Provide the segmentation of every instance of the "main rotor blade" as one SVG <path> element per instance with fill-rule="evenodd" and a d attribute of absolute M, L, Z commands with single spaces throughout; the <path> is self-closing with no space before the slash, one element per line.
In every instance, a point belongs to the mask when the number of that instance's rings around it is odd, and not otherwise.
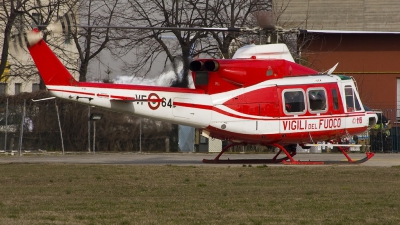
<path fill-rule="evenodd" d="M 229 31 L 236 32 L 251 31 L 254 29 L 244 28 L 237 28 L 233 27 L 229 28 L 224 28 L 204 27 L 155 27 L 135 26 L 136 27 L 130 26 L 100 26 L 80 25 L 72 25 L 73 27 L 84 28 L 103 28 L 124 29 L 129 29 L 150 30 L 169 30 L 190 31 Z"/>
<path fill-rule="evenodd" d="M 319 33 L 338 34 L 400 34 L 400 32 L 392 31 L 364 31 L 346 30 L 306 30 L 300 29 L 300 31 L 302 34 L 309 33 Z"/>

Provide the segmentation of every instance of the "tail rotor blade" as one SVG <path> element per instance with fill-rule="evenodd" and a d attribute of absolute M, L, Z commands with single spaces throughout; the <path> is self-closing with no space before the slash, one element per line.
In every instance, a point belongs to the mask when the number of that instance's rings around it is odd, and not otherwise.
<path fill-rule="evenodd" d="M 10 52 L 13 53 L 18 53 L 20 48 L 19 45 L 17 35 L 13 35 L 12 37 L 11 35 L 10 44 Z"/>
<path fill-rule="evenodd" d="M 67 14 L 66 13 L 62 19 L 61 23 L 63 28 L 63 33 L 67 35 L 67 34 L 74 33 L 76 29 L 76 25 L 75 18 L 74 14 L 72 12 Z"/>
<path fill-rule="evenodd" d="M 50 32 L 51 33 L 63 33 L 63 28 L 60 20 L 58 20 L 55 22 L 50 24 L 46 27 L 46 31 Z"/>
<path fill-rule="evenodd" d="M 28 32 L 20 33 L 11 37 L 11 42 L 10 44 L 13 52 L 18 53 L 22 49 L 26 49 L 27 46 L 32 46 L 39 42 L 39 41 L 43 39 L 43 33 L 62 33 L 66 35 L 76 31 L 76 26 L 74 14 L 71 12 L 66 14 L 54 23 L 49 24 L 43 32 L 36 29 Z M 43 27 L 45 26 L 38 25 L 38 27 Z"/>
<path fill-rule="evenodd" d="M 11 45 L 13 49 L 11 49 L 15 52 L 19 52 L 22 49 L 26 49 L 28 45 L 29 46 L 33 46 L 43 38 L 43 33 L 39 31 L 31 31 L 29 32 L 25 32 L 14 35 L 11 38 Z"/>
<path fill-rule="evenodd" d="M 76 26 L 75 17 L 73 13 L 71 12 L 66 14 L 65 15 L 55 22 L 48 25 L 46 28 L 47 31 L 53 33 L 62 33 L 66 35 L 70 34 L 71 33 L 76 32 Z"/>
<path fill-rule="evenodd" d="M 27 37 L 27 33 L 24 32 L 17 36 L 18 38 L 19 47 L 23 48 L 26 47 L 26 46 L 28 42 Z"/>
<path fill-rule="evenodd" d="M 25 32 L 23 33 L 21 33 L 11 36 L 11 41 L 12 51 L 17 53 L 18 52 L 22 49 L 25 49 L 28 42 L 27 40 L 27 36 Z"/>

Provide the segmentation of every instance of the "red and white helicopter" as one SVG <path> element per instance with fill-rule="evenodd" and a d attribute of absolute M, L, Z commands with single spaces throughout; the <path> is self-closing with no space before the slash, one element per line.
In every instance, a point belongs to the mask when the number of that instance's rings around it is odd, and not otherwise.
<path fill-rule="evenodd" d="M 258 144 L 277 147 L 281 150 L 270 160 L 250 160 L 251 163 L 320 164 L 325 162 L 298 161 L 294 159 L 296 143 L 304 146 L 321 141 L 337 140 L 342 137 L 351 136 L 364 132 L 378 120 L 374 112 L 366 111 L 361 101 L 352 77 L 342 75 L 322 74 L 314 70 L 295 63 L 285 44 L 251 45 L 240 48 L 232 59 L 197 59 L 191 62 L 190 67 L 196 89 L 120 84 L 77 82 L 42 39 L 43 33 L 37 29 L 27 34 L 28 49 L 49 92 L 56 97 L 67 100 L 133 115 L 185 125 L 201 129 L 205 136 L 231 141 L 214 160 L 202 160 L 206 163 L 234 163 L 234 160 L 219 160 L 220 156 L 229 148 L 235 145 Z M 374 153 L 367 153 L 364 159 L 356 161 L 352 160 L 343 149 L 339 148 L 348 159 L 347 163 L 361 163 L 371 158 Z M 199 28 L 204 30 L 242 31 L 237 28 Z M 282 151 L 287 156 L 277 159 Z M 248 161 L 240 159 L 240 164 Z M 146 27 L 142 29 L 153 29 Z"/>

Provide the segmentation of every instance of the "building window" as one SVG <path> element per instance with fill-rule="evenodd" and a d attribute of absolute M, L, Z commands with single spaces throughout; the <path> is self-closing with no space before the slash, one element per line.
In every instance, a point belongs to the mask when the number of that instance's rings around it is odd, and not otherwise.
<path fill-rule="evenodd" d="M 37 83 L 33 83 L 32 86 L 32 92 L 35 92 L 40 90 L 40 84 Z"/>
<path fill-rule="evenodd" d="M 65 34 L 64 37 L 64 44 L 71 44 L 71 38 L 72 40 L 71 35 L 72 34 Z"/>
<path fill-rule="evenodd" d="M 21 88 L 22 84 L 20 83 L 15 83 L 15 95 L 17 95 L 21 93 Z"/>
<path fill-rule="evenodd" d="M 6 95 L 7 83 L 0 83 L 0 95 L 4 95 L 2 96 Z"/>
<path fill-rule="evenodd" d="M 40 13 L 32 13 L 32 16 L 34 24 L 39 25 L 41 25 L 42 17 Z"/>

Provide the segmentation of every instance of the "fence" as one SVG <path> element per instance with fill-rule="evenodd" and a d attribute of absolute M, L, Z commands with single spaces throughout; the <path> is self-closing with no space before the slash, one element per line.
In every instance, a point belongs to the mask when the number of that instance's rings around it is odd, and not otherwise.
<path fill-rule="evenodd" d="M 368 135 L 366 139 L 365 144 L 370 146 L 370 150 L 374 152 L 399 153 L 400 149 L 400 125 L 397 120 L 400 111 L 396 109 L 386 109 L 382 110 L 376 111 L 378 116 L 378 121 L 375 127 L 369 130 Z M 359 137 L 363 138 L 362 136 Z"/>
<path fill-rule="evenodd" d="M 53 99 L 45 101 L 32 102 L 32 99 L 41 99 L 49 97 L 47 92 L 36 92 L 34 93 L 24 93 L 17 96 L 7 96 L 0 97 L 0 150 L 40 150 L 61 151 L 63 147 L 67 151 L 87 151 L 93 149 L 93 139 L 95 138 L 95 147 L 96 151 L 170 151 L 178 151 L 177 127 L 167 123 L 150 120 L 107 111 L 101 109 L 66 101 Z M 97 121 L 90 121 L 89 117 L 91 113 L 95 113 L 103 115 L 102 119 Z M 94 133 L 94 124 L 96 122 L 96 132 Z M 57 113 L 56 104 L 59 109 Z"/>

